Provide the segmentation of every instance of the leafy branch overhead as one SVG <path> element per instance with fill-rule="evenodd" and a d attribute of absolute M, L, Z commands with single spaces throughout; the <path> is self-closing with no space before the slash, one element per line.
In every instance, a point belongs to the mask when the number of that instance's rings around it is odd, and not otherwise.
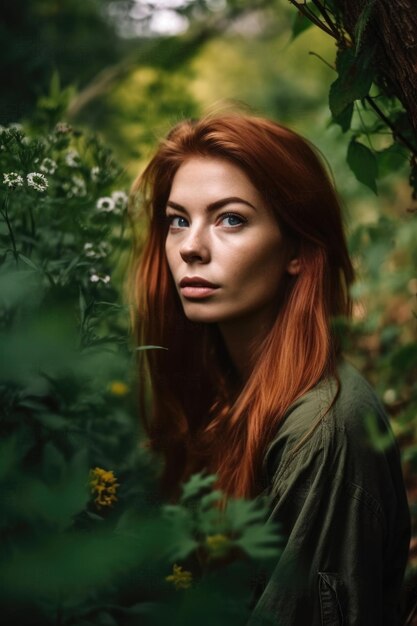
<path fill-rule="evenodd" d="M 350 131 L 352 136 L 348 151 L 348 163 L 358 180 L 377 192 L 376 179 L 385 172 L 384 164 L 388 150 L 400 157 L 392 165 L 397 168 L 404 164 L 408 157 L 411 171 L 409 178 L 414 200 L 417 196 L 417 5 L 408 0 L 393 3 L 387 0 L 314 0 L 310 2 L 290 1 L 298 10 L 293 27 L 293 38 L 314 25 L 336 40 L 337 51 L 334 68 L 337 75 L 329 90 L 329 106 L 333 122 L 339 125 L 344 132 Z M 387 145 L 386 136 L 387 128 L 391 136 L 391 144 Z"/>

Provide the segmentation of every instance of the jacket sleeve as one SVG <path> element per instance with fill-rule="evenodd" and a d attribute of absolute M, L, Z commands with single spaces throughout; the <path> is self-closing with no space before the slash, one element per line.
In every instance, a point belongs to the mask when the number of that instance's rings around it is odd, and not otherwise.
<path fill-rule="evenodd" d="M 278 562 L 266 576 L 253 606 L 253 611 L 247 626 L 367 626 L 396 625 L 398 621 L 398 587 L 402 578 L 407 538 L 407 519 L 398 545 L 393 544 L 391 536 L 398 520 L 392 476 L 386 456 L 357 440 L 352 443 L 343 428 L 330 427 L 323 419 L 297 454 L 281 453 L 280 446 L 286 449 L 284 441 L 276 441 L 275 450 L 280 460 L 271 485 L 271 520 L 279 523 L 282 532 L 284 545 Z M 393 509 L 392 520 L 387 519 L 386 507 Z M 398 564 L 395 564 L 395 550 L 400 552 Z M 392 553 L 392 565 L 387 569 L 387 561 Z M 378 492 L 385 488 L 386 493 L 379 499 Z M 369 491 L 365 488 L 368 484 L 373 487 Z"/>

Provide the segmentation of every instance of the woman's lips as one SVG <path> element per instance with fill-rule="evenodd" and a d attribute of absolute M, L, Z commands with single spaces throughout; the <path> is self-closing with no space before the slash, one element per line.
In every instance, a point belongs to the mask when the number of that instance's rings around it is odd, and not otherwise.
<path fill-rule="evenodd" d="M 180 287 L 181 295 L 186 298 L 204 298 L 209 296 L 213 294 L 219 287 L 213 287 L 190 285 L 192 284 Z"/>
<path fill-rule="evenodd" d="M 218 287 L 218 286 L 200 277 L 185 277 L 179 283 L 181 295 L 187 298 L 205 298 L 213 294 Z"/>

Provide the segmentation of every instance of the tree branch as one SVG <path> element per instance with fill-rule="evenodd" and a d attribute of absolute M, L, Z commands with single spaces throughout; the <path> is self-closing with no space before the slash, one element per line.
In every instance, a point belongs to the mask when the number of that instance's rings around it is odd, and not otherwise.
<path fill-rule="evenodd" d="M 333 38 L 336 38 L 332 30 L 327 26 L 312 13 L 304 4 L 300 4 L 295 0 L 289 0 L 291 4 L 297 8 L 304 16 L 321 29 Z"/>
<path fill-rule="evenodd" d="M 336 27 L 335 26 L 334 22 L 332 21 L 324 5 L 323 6 L 319 0 L 312 0 L 313 3 L 317 8 L 320 12 L 333 34 L 333 37 L 338 40 L 340 39 L 340 34 Z"/>
<path fill-rule="evenodd" d="M 402 134 L 395 126 L 374 101 L 374 99 L 369 95 L 365 97 L 365 100 L 377 114 L 391 130 L 394 136 L 398 138 L 412 153 L 413 155 L 417 156 L 417 148 L 405 137 Z"/>

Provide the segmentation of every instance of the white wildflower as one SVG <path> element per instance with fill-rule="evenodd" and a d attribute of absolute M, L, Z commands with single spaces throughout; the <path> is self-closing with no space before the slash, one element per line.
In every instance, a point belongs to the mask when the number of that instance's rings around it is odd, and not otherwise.
<path fill-rule="evenodd" d="M 40 192 L 44 192 L 48 187 L 48 181 L 46 177 L 42 173 L 38 172 L 32 172 L 27 175 L 27 184 L 31 187 Z"/>
<path fill-rule="evenodd" d="M 99 273 L 94 269 L 91 270 L 90 278 L 90 282 L 96 283 L 101 282 L 105 283 L 103 284 L 108 284 L 112 278 L 108 275 L 104 275 Z"/>
<path fill-rule="evenodd" d="M 113 212 L 115 208 L 115 204 L 113 199 L 110 197 L 103 197 L 98 199 L 96 206 L 97 210 L 101 212 Z"/>
<path fill-rule="evenodd" d="M 23 186 L 23 178 L 18 173 L 14 172 L 10 172 L 8 173 L 4 173 L 3 176 L 3 183 L 12 189 Z"/>
<path fill-rule="evenodd" d="M 79 154 L 76 150 L 73 149 L 68 151 L 65 157 L 66 164 L 70 167 L 75 168 L 80 166 L 81 164 L 81 160 Z"/>
<path fill-rule="evenodd" d="M 90 242 L 86 242 L 84 245 L 84 253 L 87 257 L 92 258 L 103 258 L 107 256 L 111 249 L 111 245 L 107 242 L 103 241 L 96 245 Z"/>
<path fill-rule="evenodd" d="M 81 197 L 85 196 L 87 192 L 86 188 L 86 184 L 84 180 L 84 179 L 79 176 L 73 176 L 72 179 L 72 185 L 70 193 L 71 196 L 80 197 Z"/>
<path fill-rule="evenodd" d="M 2 130 L 0 134 L 3 136 L 4 134 L 4 139 L 8 140 L 9 139 L 13 139 L 23 140 L 24 136 L 22 124 L 11 124 L 7 127 L 2 127 Z"/>
<path fill-rule="evenodd" d="M 94 182 L 98 182 L 100 178 L 101 174 L 101 170 L 100 167 L 96 166 L 93 166 L 90 173 L 92 181 Z"/>
<path fill-rule="evenodd" d="M 57 163 L 52 159 L 47 157 L 42 160 L 40 167 L 41 172 L 52 175 L 54 174 L 57 168 Z"/>
<path fill-rule="evenodd" d="M 113 199 L 115 205 L 115 209 L 119 212 L 123 211 L 126 207 L 127 206 L 128 198 L 127 194 L 123 191 L 115 191 L 111 194 L 111 198 Z"/>
<path fill-rule="evenodd" d="M 103 257 L 107 256 L 110 252 L 111 250 L 111 246 L 108 242 L 104 241 L 103 241 L 99 243 L 98 250 L 101 256 Z"/>
<path fill-rule="evenodd" d="M 70 125 L 64 122 L 58 122 L 55 127 L 55 132 L 58 134 L 66 134 L 70 132 L 71 132 L 72 128 Z"/>
<path fill-rule="evenodd" d="M 386 404 L 390 405 L 396 402 L 397 396 L 396 390 L 392 388 L 388 388 L 383 395 L 383 399 Z"/>

